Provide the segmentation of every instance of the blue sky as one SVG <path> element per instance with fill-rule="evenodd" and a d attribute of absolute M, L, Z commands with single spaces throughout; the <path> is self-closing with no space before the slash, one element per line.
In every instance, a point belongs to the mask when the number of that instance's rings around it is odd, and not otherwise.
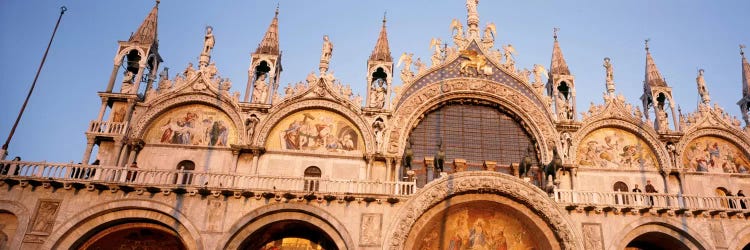
<path fill-rule="evenodd" d="M 749 16 L 750 0 L 709 1 L 678 0 L 582 1 L 496 1 L 482 0 L 478 6 L 481 26 L 494 21 L 498 31 L 498 44 L 511 43 L 519 53 L 516 58 L 519 67 L 531 68 L 533 64 L 550 65 L 553 27 L 560 27 L 559 40 L 571 72 L 575 75 L 579 112 L 587 110 L 590 102 L 601 103 L 605 88 L 602 61 L 604 57 L 612 58 L 617 91 L 623 94 L 630 103 L 639 104 L 645 65 L 644 39 L 649 38 L 652 55 L 684 113 L 693 112 L 699 99 L 695 81 L 698 68 L 703 68 L 712 100 L 734 116 L 741 115 L 735 102 L 741 98 L 741 68 L 738 44 L 750 44 Z M 57 18 L 61 4 L 68 7 L 33 95 L 9 148 L 9 158 L 18 155 L 26 160 L 63 162 L 80 161 L 85 145 L 85 130 L 90 120 L 96 118 L 101 102 L 96 92 L 105 90 L 119 40 L 127 40 L 153 6 L 154 1 L 32 1 L 10 0 L 0 2 L 0 71 L 0 138 L 4 142 L 31 83 Z M 365 95 L 366 61 L 374 46 L 381 24 L 383 12 L 387 11 L 389 42 L 395 60 L 403 52 L 410 52 L 428 62 L 430 38 L 437 37 L 450 42 L 450 21 L 455 17 L 465 24 L 466 14 L 465 1 L 324 1 L 280 1 L 279 34 L 283 59 L 282 86 L 303 80 L 309 72 L 317 69 L 323 35 L 327 34 L 335 45 L 330 68 L 341 81 L 352 85 L 354 92 Z M 160 6 L 158 33 L 161 54 L 172 75 L 185 68 L 188 62 L 196 63 L 202 46 L 204 26 L 213 25 L 216 41 L 213 56 L 221 76 L 231 78 L 234 91 L 244 92 L 250 53 L 255 50 L 272 18 L 277 1 L 231 1 L 163 0 Z M 393 80 L 400 86 L 400 79 Z"/>

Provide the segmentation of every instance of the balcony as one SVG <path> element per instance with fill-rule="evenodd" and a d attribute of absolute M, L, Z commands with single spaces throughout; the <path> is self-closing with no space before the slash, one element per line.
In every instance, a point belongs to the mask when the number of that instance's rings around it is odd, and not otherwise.
<path fill-rule="evenodd" d="M 724 213 L 728 215 L 741 214 L 745 216 L 750 216 L 750 198 L 733 196 L 705 196 L 650 193 L 616 192 L 605 192 L 562 190 L 556 190 L 554 193 L 554 200 L 569 210 L 606 211 L 637 212 L 653 211 L 660 213 L 691 213 L 695 215 L 706 213 L 712 215 Z"/>
<path fill-rule="evenodd" d="M 0 178 L 20 181 L 29 180 L 36 183 L 55 182 L 64 184 L 69 183 L 95 184 L 101 186 L 128 186 L 157 188 L 162 190 L 183 189 L 204 189 L 259 192 L 282 192 L 340 194 L 364 194 L 399 196 L 410 195 L 416 192 L 416 183 L 402 181 L 390 182 L 363 180 L 347 180 L 322 178 L 279 176 L 248 175 L 232 173 L 201 172 L 195 171 L 146 169 L 68 164 L 40 162 L 6 161 L 0 161 Z"/>
<path fill-rule="evenodd" d="M 127 132 L 128 124 L 127 122 L 120 122 L 100 121 L 92 120 L 89 125 L 87 133 L 101 136 L 110 136 L 123 135 Z"/>

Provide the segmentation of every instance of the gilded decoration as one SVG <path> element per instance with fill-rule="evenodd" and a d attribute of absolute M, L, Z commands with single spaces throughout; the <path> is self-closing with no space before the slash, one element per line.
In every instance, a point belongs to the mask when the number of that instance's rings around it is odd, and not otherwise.
<path fill-rule="evenodd" d="M 276 149 L 300 151 L 335 152 L 363 151 L 364 145 L 361 134 L 349 120 L 338 114 L 330 111 L 319 109 L 301 111 L 289 115 L 276 124 L 269 134 L 266 144 L 266 148 L 271 149 Z"/>
<path fill-rule="evenodd" d="M 525 249 L 540 249 L 532 236 L 533 232 L 526 227 L 517 217 L 510 214 L 502 207 L 485 203 L 470 203 L 453 206 L 449 208 L 441 214 L 436 215 L 431 222 L 422 231 L 415 249 L 423 250 L 440 249 Z"/>
<path fill-rule="evenodd" d="M 192 104 L 173 109 L 163 114 L 153 121 L 145 137 L 146 143 L 161 144 L 167 144 L 190 145 L 220 147 L 227 147 L 237 141 L 237 131 L 229 117 L 220 110 L 200 104 Z"/>
<path fill-rule="evenodd" d="M 703 136 L 692 140 L 686 146 L 682 156 L 682 166 L 686 167 L 690 170 L 705 172 L 734 173 L 747 173 L 750 168 L 750 162 L 745 154 L 736 146 L 732 143 L 724 139 L 713 136 Z"/>
<path fill-rule="evenodd" d="M 585 136 L 579 144 L 577 155 L 577 163 L 581 166 L 590 167 L 613 168 L 655 168 L 658 163 L 654 154 L 646 142 L 630 132 L 616 128 L 602 128 L 593 131 Z"/>

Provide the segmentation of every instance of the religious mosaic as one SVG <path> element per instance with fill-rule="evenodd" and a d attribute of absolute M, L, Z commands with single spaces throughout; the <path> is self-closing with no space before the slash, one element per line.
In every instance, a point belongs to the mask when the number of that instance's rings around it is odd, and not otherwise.
<path fill-rule="evenodd" d="M 694 171 L 709 172 L 740 173 L 747 173 L 750 168 L 750 162 L 740 149 L 733 144 L 721 138 L 709 136 L 704 136 L 692 140 L 685 148 L 682 159 L 682 166 Z"/>
<path fill-rule="evenodd" d="M 165 144 L 193 145 L 219 147 L 227 147 L 231 144 L 235 143 L 237 137 L 235 128 L 229 117 L 220 110 L 203 105 L 197 104 L 193 104 L 173 109 L 162 115 L 153 122 L 146 135 L 146 143 Z"/>
<path fill-rule="evenodd" d="M 658 163 L 654 154 L 646 143 L 635 135 L 627 131 L 615 128 L 602 128 L 594 131 L 588 134 L 581 142 L 577 154 L 577 161 L 579 165 L 589 167 L 614 168 L 654 168 Z"/>
<path fill-rule="evenodd" d="M 459 206 L 450 208 L 445 213 L 436 215 L 431 223 L 423 229 L 415 249 L 421 250 L 442 249 L 452 250 L 475 249 L 538 249 L 532 233 L 515 216 L 502 212 L 508 209 L 499 209 L 495 206 Z"/>
<path fill-rule="evenodd" d="M 360 151 L 364 146 L 361 134 L 351 122 L 338 114 L 327 110 L 305 110 L 288 116 L 278 123 L 271 131 L 266 143 L 266 147 L 270 149 L 277 149 L 303 151 L 334 152 Z"/>

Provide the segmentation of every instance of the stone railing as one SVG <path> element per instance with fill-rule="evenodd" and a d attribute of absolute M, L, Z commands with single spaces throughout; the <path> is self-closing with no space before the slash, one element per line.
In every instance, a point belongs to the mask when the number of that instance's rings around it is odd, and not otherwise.
<path fill-rule="evenodd" d="M 92 120 L 89 125 L 88 131 L 86 132 L 90 133 L 108 135 L 123 135 L 127 132 L 128 122 L 120 122 L 100 121 Z"/>
<path fill-rule="evenodd" d="M 709 214 L 726 213 L 730 215 L 737 214 L 744 214 L 750 217 L 750 198 L 733 196 L 705 196 L 650 193 L 614 192 L 577 191 L 569 190 L 556 190 L 554 193 L 554 199 L 569 210 L 580 209 L 586 210 L 605 211 L 615 210 L 620 211 L 648 211 L 650 210 L 662 212 L 684 213 L 689 212 L 694 214 L 698 214 L 706 212 Z"/>
<path fill-rule="evenodd" d="M 305 192 L 340 194 L 348 194 L 410 195 L 417 191 L 415 182 L 396 181 L 392 182 L 361 180 L 348 180 L 321 178 L 278 176 L 246 175 L 233 173 L 222 173 L 179 170 L 164 170 L 98 166 L 75 164 L 67 164 L 40 162 L 6 161 L 0 161 L 0 178 L 10 178 L 20 180 L 26 179 L 37 182 L 88 183 L 141 186 L 148 186 L 168 188 L 193 188 L 230 189 L 254 191 Z"/>

